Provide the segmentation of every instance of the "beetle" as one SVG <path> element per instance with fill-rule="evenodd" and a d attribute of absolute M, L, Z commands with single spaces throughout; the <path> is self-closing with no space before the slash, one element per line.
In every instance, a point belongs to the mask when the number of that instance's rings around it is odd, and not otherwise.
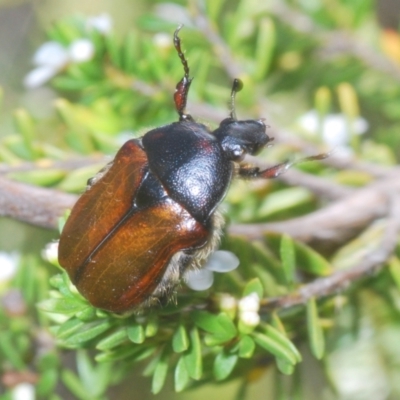
<path fill-rule="evenodd" d="M 234 80 L 231 95 L 231 111 L 229 116 L 213 131 L 203 124 L 196 122 L 186 111 L 187 98 L 192 80 L 186 58 L 181 49 L 180 25 L 173 34 L 173 42 L 185 74 L 176 87 L 174 101 L 179 117 L 179 121 L 150 130 L 142 138 L 128 140 L 120 149 L 113 160 L 94 177 L 89 179 L 87 189 L 74 206 L 62 232 L 59 243 L 59 263 L 67 272 L 71 280 L 78 290 L 93 306 L 116 313 L 140 310 L 168 300 L 186 270 L 201 267 L 218 245 L 223 225 L 223 219 L 217 208 L 223 199 L 234 176 L 241 178 L 274 178 L 286 170 L 292 163 L 286 162 L 264 169 L 242 163 L 246 154 L 255 155 L 273 139 L 267 135 L 264 120 L 237 120 L 235 112 L 235 95 L 243 87 L 239 79 Z M 319 159 L 324 157 L 317 155 L 305 159 Z"/>

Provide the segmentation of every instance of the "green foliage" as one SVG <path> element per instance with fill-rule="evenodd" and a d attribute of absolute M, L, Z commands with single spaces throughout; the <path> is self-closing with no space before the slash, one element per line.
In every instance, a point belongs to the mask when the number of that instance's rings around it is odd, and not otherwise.
<path fill-rule="evenodd" d="M 358 336 L 366 322 L 383 338 L 398 330 L 399 315 L 400 261 L 397 253 L 390 260 L 388 269 L 348 291 L 326 299 L 308 297 L 292 306 L 273 307 L 274 301 L 285 296 L 290 300 L 301 297 L 304 286 L 348 266 L 368 250 L 379 247 L 383 229 L 370 230 L 338 250 L 325 253 L 288 236 L 268 233 L 253 241 L 241 236 L 225 235 L 220 248 L 234 252 L 240 261 L 240 268 L 227 274 L 216 274 L 213 287 L 204 293 L 194 293 L 185 287 L 179 288 L 176 303 L 135 314 L 119 316 L 94 308 L 78 293 L 65 272 L 57 271 L 37 254 L 21 257 L 16 275 L 0 285 L 0 298 L 5 305 L 9 296 L 17 292 L 19 309 L 8 306 L 0 307 L 0 372 L 2 376 L 32 372 L 37 398 L 57 400 L 56 387 L 62 386 L 78 399 L 106 399 L 109 389 L 138 371 L 149 378 L 149 391 L 157 395 L 169 382 L 178 392 L 212 383 L 242 381 L 237 398 L 245 398 L 247 389 L 258 371 L 278 371 L 276 398 L 284 398 L 285 374 L 293 378 L 291 398 L 300 398 L 300 377 L 308 349 L 331 383 L 340 389 L 340 379 L 335 380 L 334 357 Z M 219 108 L 227 115 L 232 69 L 245 82 L 245 89 L 238 96 L 238 113 L 246 118 L 265 113 L 265 97 L 287 110 L 275 117 L 287 125 L 314 106 L 319 119 L 318 133 L 313 135 L 298 128 L 299 137 L 315 144 L 323 142 L 322 119 L 332 113 L 340 113 L 349 128 L 348 147 L 359 159 L 389 165 L 394 164 L 400 144 L 399 128 L 400 90 L 390 75 L 385 76 L 350 53 L 329 61 L 320 54 L 326 44 L 315 32 L 330 34 L 330 29 L 354 32 L 369 28 L 374 18 L 372 2 L 335 0 L 327 8 L 317 2 L 297 2 L 296 11 L 307 15 L 315 29 L 299 31 L 284 20 L 272 7 L 241 0 L 232 4 L 223 0 L 207 0 L 203 9 L 182 10 L 189 19 L 192 14 L 208 22 L 205 28 L 194 22 L 181 31 L 181 35 L 194 79 L 190 96 L 192 116 L 206 104 L 217 113 L 211 116 L 211 125 L 219 122 Z M 123 35 L 89 29 L 84 17 L 73 17 L 60 20 L 49 29 L 48 38 L 67 48 L 79 38 L 87 38 L 94 46 L 93 57 L 83 62 L 68 61 L 48 83 L 57 93 L 52 117 L 40 119 L 21 107 L 13 113 L 14 130 L 0 138 L 0 166 L 7 165 L 7 177 L 14 180 L 75 193 L 84 191 L 87 180 L 108 162 L 102 155 L 112 155 L 126 138 L 138 137 L 149 128 L 177 120 L 171 95 L 183 71 L 172 44 L 171 35 L 177 25 L 151 13 L 138 18 L 138 27 Z M 287 186 L 281 182 L 270 181 L 260 186 L 247 182 L 234 182 L 223 207 L 231 223 L 264 222 L 299 217 L 317 209 L 321 203 L 309 189 Z M 318 162 L 300 166 L 307 173 L 356 188 L 370 182 L 372 176 L 355 170 L 334 171 Z M 298 144 L 284 143 L 268 151 L 268 162 L 292 158 Z M 369 118 L 371 136 L 366 140 L 354 133 L 354 122 L 361 115 Z M 389 360 L 385 366 L 392 376 L 398 373 L 398 359 L 382 344 L 380 351 Z M 65 365 L 61 349 L 75 355 L 76 368 Z M 11 398 L 12 386 L 7 390 L 0 388 L 0 400 Z M 212 33 L 216 34 L 221 44 L 206 38 Z M 46 336 L 46 345 L 39 346 L 41 335 Z"/>

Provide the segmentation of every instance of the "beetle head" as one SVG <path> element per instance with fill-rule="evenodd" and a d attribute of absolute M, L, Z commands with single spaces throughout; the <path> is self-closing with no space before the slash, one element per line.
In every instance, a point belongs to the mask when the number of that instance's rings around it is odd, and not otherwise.
<path fill-rule="evenodd" d="M 246 154 L 254 155 L 258 153 L 268 142 L 272 140 L 266 133 L 266 126 L 263 120 L 246 120 L 240 121 L 231 117 L 222 121 L 219 127 L 213 133 L 220 143 L 224 151 L 228 158 L 234 161 L 241 161 Z"/>

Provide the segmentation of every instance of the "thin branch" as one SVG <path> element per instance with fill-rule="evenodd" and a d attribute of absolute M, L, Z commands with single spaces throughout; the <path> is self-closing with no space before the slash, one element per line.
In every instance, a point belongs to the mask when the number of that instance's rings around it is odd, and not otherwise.
<path fill-rule="evenodd" d="M 387 217 L 387 224 L 379 247 L 368 254 L 359 262 L 354 266 L 345 270 L 340 270 L 327 277 L 317 279 L 303 286 L 298 290 L 287 295 L 269 299 L 262 305 L 263 312 L 275 309 L 283 309 L 304 304 L 313 297 L 318 298 L 322 298 L 336 293 L 347 288 L 352 283 L 375 273 L 387 262 L 394 252 L 398 242 L 398 237 L 400 230 L 400 209 L 398 206 L 400 199 L 400 192 L 390 197 L 390 211 Z"/>
<path fill-rule="evenodd" d="M 69 208 L 75 203 L 77 196 L 66 194 L 62 192 L 54 190 L 37 187 L 21 183 L 12 181 L 0 176 L 0 216 L 13 218 L 33 225 L 51 229 L 57 228 L 58 218 Z"/>
<path fill-rule="evenodd" d="M 269 232 L 287 233 L 298 240 L 309 243 L 321 249 L 327 245 L 334 247 L 341 245 L 352 238 L 377 218 L 385 217 L 388 212 L 388 197 L 400 192 L 400 182 L 398 178 L 399 170 L 394 168 L 392 175 L 386 179 L 369 185 L 364 188 L 358 190 L 353 194 L 335 202 L 322 209 L 316 211 L 305 216 L 281 222 L 250 224 L 232 224 L 228 229 L 229 234 L 243 236 L 254 240 L 261 239 Z"/>

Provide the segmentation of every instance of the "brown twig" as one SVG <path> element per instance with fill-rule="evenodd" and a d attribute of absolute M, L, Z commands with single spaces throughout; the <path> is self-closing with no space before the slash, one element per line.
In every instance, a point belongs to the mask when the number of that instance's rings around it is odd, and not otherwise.
<path fill-rule="evenodd" d="M 57 228 L 58 219 L 63 213 L 75 203 L 77 196 L 67 194 L 54 190 L 46 189 L 12 181 L 0 176 L 0 216 L 13 218 L 33 225 L 51 229 Z"/>
<path fill-rule="evenodd" d="M 270 311 L 274 309 L 283 309 L 304 304 L 313 297 L 318 298 L 322 298 L 336 293 L 347 288 L 352 283 L 377 272 L 389 259 L 395 250 L 398 241 L 398 237 L 400 230 L 400 209 L 398 206 L 400 199 L 400 192 L 390 196 L 389 213 L 386 219 L 386 228 L 382 237 L 380 246 L 368 254 L 354 266 L 344 270 L 340 270 L 327 277 L 317 279 L 303 286 L 299 289 L 287 295 L 269 299 L 262 305 L 262 312 Z"/>
<path fill-rule="evenodd" d="M 298 240 L 309 243 L 323 250 L 327 244 L 331 247 L 337 247 L 352 238 L 377 218 L 385 217 L 388 212 L 388 197 L 400 192 L 400 181 L 398 177 L 399 171 L 396 167 L 390 176 L 384 180 L 376 182 L 358 190 L 353 194 L 305 216 L 281 222 L 252 224 L 236 224 L 229 227 L 228 232 L 233 235 L 240 235 L 254 240 L 263 238 L 267 232 L 274 232 L 287 233 Z"/>

